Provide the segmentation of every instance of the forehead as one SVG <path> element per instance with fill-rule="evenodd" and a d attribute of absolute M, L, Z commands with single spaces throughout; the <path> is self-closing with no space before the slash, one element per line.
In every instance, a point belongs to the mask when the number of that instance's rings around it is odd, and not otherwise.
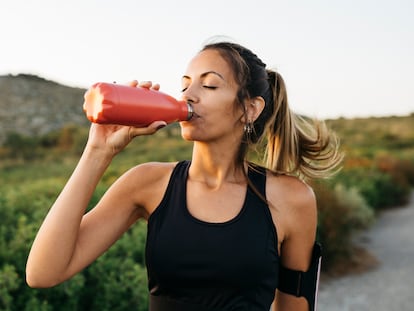
<path fill-rule="evenodd" d="M 186 72 L 186 76 L 193 77 L 201 76 L 205 72 L 213 71 L 219 73 L 223 78 L 229 82 L 234 82 L 233 74 L 229 65 L 225 59 L 221 55 L 217 50 L 211 50 L 200 51 L 189 63 Z"/>

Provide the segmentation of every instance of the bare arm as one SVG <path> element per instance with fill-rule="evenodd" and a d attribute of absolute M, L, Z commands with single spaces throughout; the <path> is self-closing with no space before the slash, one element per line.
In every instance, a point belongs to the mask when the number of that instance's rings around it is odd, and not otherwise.
<path fill-rule="evenodd" d="M 66 280 L 89 264 L 118 239 L 120 235 L 128 229 L 132 223 L 142 216 L 142 209 L 138 208 L 131 197 L 124 194 L 123 182 L 128 176 L 123 178 L 110 188 L 114 188 L 105 195 L 95 208 L 85 215 L 85 211 L 99 181 L 115 155 L 121 151 L 135 136 L 151 134 L 156 132 L 158 126 L 166 124 L 162 121 L 158 121 L 145 128 L 137 128 L 121 126 L 92 124 L 87 145 L 79 162 L 64 188 L 49 211 L 33 243 L 28 259 L 26 269 L 26 279 L 28 284 L 33 287 L 48 287 L 53 286 Z"/>
<path fill-rule="evenodd" d="M 88 203 L 101 177 L 111 160 L 110 158 L 96 159 L 91 150 L 87 148 L 84 153 L 72 175 L 63 190 L 50 210 L 41 227 L 33 243 L 28 259 L 26 269 L 26 278 L 29 285 L 35 287 L 47 287 L 55 285 L 68 278 L 70 273 L 68 273 L 68 268 L 71 264 L 77 245 L 79 237 L 80 224 Z"/>
<path fill-rule="evenodd" d="M 288 199 L 284 203 L 283 212 L 286 216 L 283 219 L 282 225 L 284 234 L 280 252 L 281 260 L 282 265 L 293 270 L 307 271 L 309 267 L 314 243 L 316 237 L 317 215 L 316 201 L 312 189 L 298 181 L 290 180 L 287 185 L 288 187 L 284 189 L 285 195 Z M 272 307 L 272 311 L 288 311 L 292 310 L 301 311 L 309 311 L 308 303 L 305 298 L 301 297 L 300 298 L 281 292 L 277 290 L 275 300 Z"/>

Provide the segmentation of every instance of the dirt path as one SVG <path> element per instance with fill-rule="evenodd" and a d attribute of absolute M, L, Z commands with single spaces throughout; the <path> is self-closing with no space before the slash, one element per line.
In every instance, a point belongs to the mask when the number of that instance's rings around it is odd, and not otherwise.
<path fill-rule="evenodd" d="M 379 265 L 374 270 L 358 275 L 349 276 L 334 280 L 325 282 L 320 285 L 318 304 L 318 311 L 414 311 L 414 194 L 413 192 L 410 203 L 407 207 L 389 210 L 383 213 L 371 230 L 365 233 L 362 239 L 362 245 L 378 259 Z"/>

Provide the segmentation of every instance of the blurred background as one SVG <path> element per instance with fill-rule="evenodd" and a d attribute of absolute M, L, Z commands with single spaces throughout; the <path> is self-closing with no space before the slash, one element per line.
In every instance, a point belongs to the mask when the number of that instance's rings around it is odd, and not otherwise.
<path fill-rule="evenodd" d="M 26 287 L 24 270 L 28 251 L 43 218 L 74 168 L 86 141 L 89 124 L 82 110 L 83 94 L 88 87 L 98 81 L 125 83 L 133 79 L 152 80 L 161 84 L 161 91 L 180 97 L 180 81 L 189 60 L 209 39 L 220 37 L 240 43 L 252 49 L 268 66 L 278 70 L 285 79 L 292 110 L 307 117 L 322 119 L 337 133 L 346 156 L 342 171 L 332 179 L 312 183 L 318 199 L 319 216 L 318 239 L 324 246 L 323 270 L 321 283 L 320 310 L 411 310 L 408 289 L 413 288 L 414 262 L 407 260 L 414 255 L 411 227 L 414 223 L 412 192 L 414 181 L 414 93 L 412 89 L 414 42 L 414 4 L 410 1 L 350 1 L 258 0 L 253 2 L 213 0 L 201 3 L 194 1 L 73 0 L 69 2 L 47 1 L 0 1 L 0 187 L 0 310 L 147 310 L 147 284 L 144 257 L 146 223 L 136 224 L 104 255 L 73 279 L 52 289 L 36 290 Z M 140 138 L 116 158 L 99 185 L 90 206 L 94 205 L 110 184 L 131 166 L 148 161 L 172 161 L 189 158 L 192 145 L 181 139 L 178 126 L 174 123 L 153 136 Z"/>

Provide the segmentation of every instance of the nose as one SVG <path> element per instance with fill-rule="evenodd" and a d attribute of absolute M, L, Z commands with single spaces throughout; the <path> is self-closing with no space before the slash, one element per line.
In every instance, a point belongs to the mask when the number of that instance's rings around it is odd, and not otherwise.
<path fill-rule="evenodd" d="M 190 84 L 182 93 L 182 99 L 192 104 L 197 103 L 199 100 L 197 95 L 193 87 L 192 88 Z"/>

